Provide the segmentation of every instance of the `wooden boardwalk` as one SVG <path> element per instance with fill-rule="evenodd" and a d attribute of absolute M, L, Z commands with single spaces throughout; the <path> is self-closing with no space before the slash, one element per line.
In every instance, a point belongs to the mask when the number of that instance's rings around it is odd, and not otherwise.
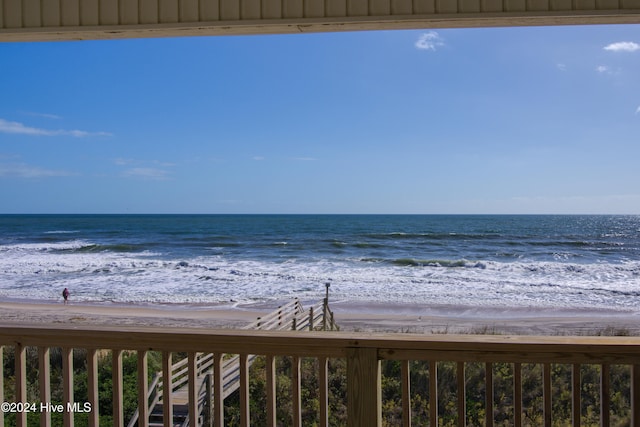
<path fill-rule="evenodd" d="M 306 309 L 298 299 L 280 307 L 266 316 L 260 318 L 241 329 L 266 330 L 291 330 L 302 331 L 325 330 L 334 330 L 338 329 L 328 305 L 328 285 L 327 288 L 327 297 L 321 302 Z M 171 401 L 173 423 L 167 424 L 176 427 L 189 425 L 190 390 L 189 385 L 189 359 L 185 358 L 171 365 L 170 373 Z M 200 420 L 207 418 L 213 401 L 212 389 L 213 375 L 213 367 L 216 362 L 216 356 L 211 353 L 198 353 L 195 358 L 195 388 L 198 400 L 197 405 Z M 162 372 L 158 372 L 149 388 L 148 395 L 148 412 L 149 416 L 148 425 L 152 427 L 164 426 L 165 409 L 163 399 L 163 390 L 165 386 Z M 223 385 L 222 401 L 240 388 L 240 357 L 236 355 L 222 355 L 221 366 L 221 378 Z M 127 427 L 141 426 L 137 410 Z M 251 355 L 247 357 L 247 364 L 251 365 L 255 357 Z"/>

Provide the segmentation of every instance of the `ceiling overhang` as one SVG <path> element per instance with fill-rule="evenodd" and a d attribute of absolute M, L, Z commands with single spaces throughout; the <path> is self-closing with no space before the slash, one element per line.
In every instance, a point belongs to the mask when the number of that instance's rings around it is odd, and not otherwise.
<path fill-rule="evenodd" d="M 640 0 L 296 0 L 0 0 L 0 41 L 38 41 L 223 35 L 275 34 L 367 30 L 482 27 L 513 26 L 535 26 L 593 24 L 625 24 L 640 23 Z"/>

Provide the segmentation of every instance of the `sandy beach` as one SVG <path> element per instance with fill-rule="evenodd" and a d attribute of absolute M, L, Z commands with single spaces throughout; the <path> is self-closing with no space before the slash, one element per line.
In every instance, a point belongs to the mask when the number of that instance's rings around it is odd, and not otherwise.
<path fill-rule="evenodd" d="M 606 333 L 640 335 L 640 312 L 628 312 L 580 309 L 571 310 L 453 306 L 430 306 L 405 304 L 336 302 L 331 305 L 336 321 L 343 331 L 395 332 L 431 334 L 454 333 L 487 334 L 558 335 L 595 335 Z M 154 326 L 194 328 L 240 328 L 273 311 L 278 304 L 268 304 L 237 306 L 225 305 L 216 306 L 194 305 L 120 305 L 110 304 L 56 303 L 17 301 L 1 301 L 0 306 L 0 325 L 27 325 L 50 324 L 63 326 L 86 325 L 103 325 Z"/>

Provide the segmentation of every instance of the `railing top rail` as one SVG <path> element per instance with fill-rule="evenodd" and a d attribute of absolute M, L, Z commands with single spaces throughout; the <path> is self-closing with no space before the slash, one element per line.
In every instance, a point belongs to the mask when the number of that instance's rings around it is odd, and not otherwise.
<path fill-rule="evenodd" d="M 565 361 L 569 363 L 637 363 L 640 353 L 640 337 L 590 337 L 548 336 L 450 335 L 389 334 L 355 332 L 328 332 L 301 334 L 295 331 L 265 331 L 230 329 L 203 329 L 132 327 L 119 326 L 117 330 L 108 327 L 86 326 L 75 326 L 67 328 L 56 326 L 29 327 L 13 326 L 0 329 L 0 344 L 11 345 L 17 343 L 27 346 L 37 346 L 108 349 L 185 351 L 311 356 L 344 357 L 353 348 L 376 348 L 380 358 L 397 359 L 505 361 Z"/>

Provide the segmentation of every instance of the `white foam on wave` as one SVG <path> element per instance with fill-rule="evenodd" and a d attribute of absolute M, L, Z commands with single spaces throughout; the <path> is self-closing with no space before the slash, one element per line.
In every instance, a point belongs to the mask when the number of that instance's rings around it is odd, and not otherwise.
<path fill-rule="evenodd" d="M 0 253 L 6 256 L 10 256 L 12 253 L 29 254 L 36 252 L 50 251 L 71 250 L 75 250 L 83 248 L 83 247 L 92 246 L 93 244 L 83 240 L 70 240 L 72 241 L 58 242 L 36 243 L 25 243 L 0 245 Z"/>
<path fill-rule="evenodd" d="M 333 298 L 350 301 L 431 304 L 457 304 L 481 306 L 544 307 L 570 308 L 583 307 L 625 310 L 640 307 L 640 262 L 628 262 L 617 264 L 574 264 L 563 262 L 520 262 L 505 263 L 485 261 L 480 268 L 467 267 L 397 266 L 351 260 L 284 260 L 280 261 L 230 260 L 219 255 L 176 260 L 164 260 L 151 253 L 138 254 L 105 252 L 68 252 L 61 249 L 79 249 L 92 243 L 79 240 L 58 244 L 25 244 L 0 247 L 0 297 L 46 299 L 58 299 L 62 288 L 69 287 L 72 291 L 72 298 L 79 301 L 133 303 L 216 303 L 285 300 L 295 296 L 305 299 L 318 299 L 324 297 L 324 283 L 331 282 Z"/>

